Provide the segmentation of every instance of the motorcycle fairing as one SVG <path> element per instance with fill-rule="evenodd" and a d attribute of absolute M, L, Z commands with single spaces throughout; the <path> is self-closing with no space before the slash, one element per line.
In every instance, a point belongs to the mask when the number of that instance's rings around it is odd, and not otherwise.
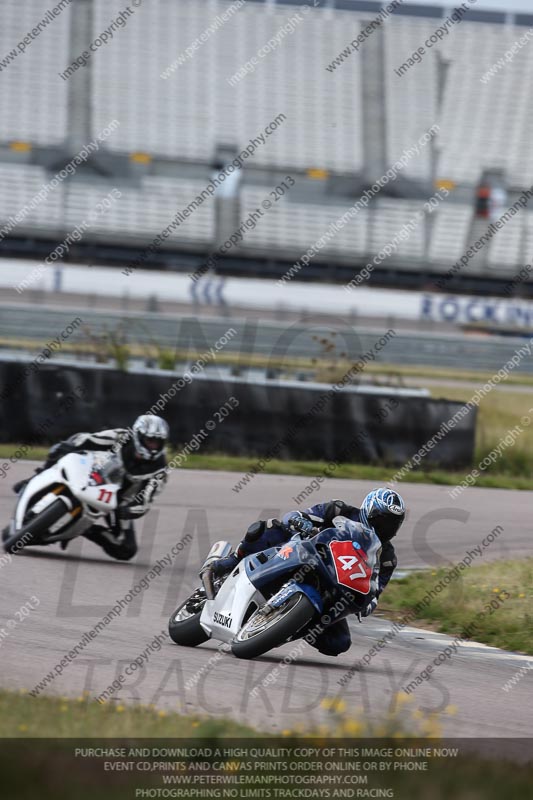
<path fill-rule="evenodd" d="M 268 602 L 268 606 L 272 608 L 276 608 L 282 605 L 292 596 L 299 593 L 306 595 L 315 608 L 318 613 L 322 614 L 324 608 L 321 596 L 317 589 L 305 583 L 297 583 L 292 581 L 280 589 L 277 594 L 272 597 Z"/>
<path fill-rule="evenodd" d="M 92 466 L 102 467 L 102 453 L 86 454 L 72 453 L 63 457 L 55 464 L 32 477 L 23 490 L 18 500 L 14 516 L 15 530 L 19 530 L 23 527 L 27 513 L 32 507 L 32 499 L 41 494 L 35 505 L 37 510 L 41 511 L 47 506 L 59 499 L 65 504 L 65 515 L 54 526 L 55 535 L 46 537 L 49 543 L 73 538 L 78 535 L 90 525 L 92 520 L 102 516 L 102 512 L 109 513 L 117 508 L 117 485 L 108 483 L 96 485 L 90 478 Z M 66 494 L 57 494 L 52 491 L 45 491 L 52 486 L 66 483 L 84 506 L 84 513 L 81 518 L 73 520 L 69 513 L 73 507 L 72 498 Z"/>
<path fill-rule="evenodd" d="M 200 618 L 200 624 L 207 634 L 225 642 L 231 642 L 240 630 L 250 613 L 250 608 L 254 609 L 264 605 L 266 599 L 251 581 L 248 574 L 247 563 L 250 557 L 246 557 L 240 563 L 226 579 L 214 599 L 205 601 Z"/>

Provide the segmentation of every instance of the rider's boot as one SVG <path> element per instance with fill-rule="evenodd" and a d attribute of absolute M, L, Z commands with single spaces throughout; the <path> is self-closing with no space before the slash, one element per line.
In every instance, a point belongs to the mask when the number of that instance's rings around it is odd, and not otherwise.
<path fill-rule="evenodd" d="M 137 551 L 137 547 L 134 530 L 132 525 L 121 531 L 114 529 L 105 528 L 95 524 L 87 531 L 82 535 L 87 539 L 100 546 L 108 555 L 119 560 L 128 561 L 136 555 Z"/>

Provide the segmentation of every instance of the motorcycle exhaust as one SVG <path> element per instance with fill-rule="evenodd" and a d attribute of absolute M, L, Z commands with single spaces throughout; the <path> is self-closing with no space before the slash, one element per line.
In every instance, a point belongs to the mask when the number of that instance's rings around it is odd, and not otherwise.
<path fill-rule="evenodd" d="M 215 598 L 216 594 L 213 584 L 213 574 L 211 568 L 212 563 L 217 560 L 229 556 L 232 550 L 231 544 L 221 539 L 212 546 L 202 567 L 200 573 L 201 580 L 206 593 L 207 599 L 212 600 Z"/>

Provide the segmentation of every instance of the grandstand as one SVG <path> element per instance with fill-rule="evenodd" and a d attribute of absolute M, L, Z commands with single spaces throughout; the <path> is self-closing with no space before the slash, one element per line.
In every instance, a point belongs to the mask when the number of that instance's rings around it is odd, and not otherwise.
<path fill-rule="evenodd" d="M 56 241 L 85 220 L 90 219 L 81 247 L 91 245 L 91 258 L 131 258 L 160 234 L 181 208 L 195 207 L 159 246 L 152 263 L 164 252 L 180 270 L 183 256 L 199 259 L 212 253 L 289 173 L 297 182 L 232 249 L 231 258 L 218 260 L 217 269 L 232 271 L 240 258 L 250 273 L 262 275 L 264 260 L 279 263 L 279 275 L 334 223 L 435 124 L 439 134 L 419 149 L 356 217 L 325 244 L 319 257 L 297 279 L 353 276 L 355 270 L 370 262 L 421 209 L 439 181 L 450 193 L 373 272 L 373 281 L 424 283 L 433 274 L 444 274 L 484 229 L 474 217 L 473 193 L 487 171 L 499 171 L 509 194 L 509 205 L 533 183 L 533 159 L 529 144 L 531 104 L 527 102 L 533 67 L 533 47 L 523 47 L 503 70 L 484 83 L 481 79 L 533 21 L 529 16 L 471 10 L 438 47 L 427 48 L 422 62 L 398 74 L 398 67 L 428 39 L 450 13 L 444 6 L 401 6 L 353 53 L 349 48 L 383 5 L 360 0 L 331 0 L 314 9 L 311 2 L 243 0 L 156 0 L 138 7 L 103 45 L 100 36 L 123 10 L 122 0 L 72 0 L 24 51 L 15 54 L 18 43 L 47 12 L 48 0 L 3 0 L 4 26 L 0 31 L 2 92 L 0 96 L 0 229 L 89 141 L 99 142 L 91 157 L 19 222 L 4 229 L 3 243 L 10 253 L 29 240 Z M 532 219 L 527 209 L 505 225 L 457 280 L 503 280 L 525 263 L 533 235 Z M 213 176 L 219 175 L 252 141 L 258 142 L 230 191 L 195 202 Z M 103 214 L 94 211 L 114 187 L 121 197 Z M 101 133 L 113 119 L 121 123 L 113 133 L 100 142 Z M 85 49 L 87 65 L 64 72 Z"/>
<path fill-rule="evenodd" d="M 58 73 L 68 59 L 70 36 L 72 8 L 68 5 L 41 34 L 25 50 L 23 45 L 19 52 L 17 43 L 22 42 L 25 35 L 35 27 L 36 22 L 45 16 L 49 4 L 40 0 L 26 0 L 22 3 L 12 0 L 6 0 L 2 5 L 2 25 L 0 31 L 0 52 L 7 55 L 2 61 L 1 74 L 2 90 L 0 94 L 0 144 L 16 142 L 28 142 L 35 147 L 65 146 L 68 135 L 68 87 L 58 79 Z M 14 49 L 17 55 L 6 64 Z"/>

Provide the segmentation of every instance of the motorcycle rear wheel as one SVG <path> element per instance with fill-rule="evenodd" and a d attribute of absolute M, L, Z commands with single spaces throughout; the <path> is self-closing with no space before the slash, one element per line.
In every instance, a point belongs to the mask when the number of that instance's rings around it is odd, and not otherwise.
<path fill-rule="evenodd" d="M 178 645 L 190 647 L 194 647 L 207 641 L 210 637 L 200 625 L 200 618 L 202 609 L 195 613 L 189 613 L 186 607 L 191 601 L 194 596 L 194 594 L 178 607 L 170 617 L 168 626 L 170 638 Z"/>

